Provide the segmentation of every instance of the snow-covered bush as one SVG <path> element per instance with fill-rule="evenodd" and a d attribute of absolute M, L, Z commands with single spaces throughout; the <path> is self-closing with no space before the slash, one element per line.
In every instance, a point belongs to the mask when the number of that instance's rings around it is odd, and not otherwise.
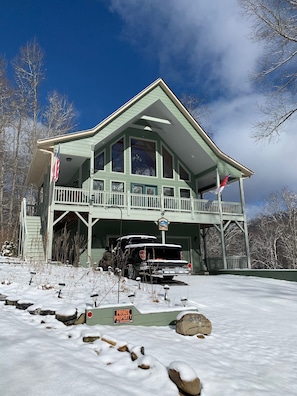
<path fill-rule="evenodd" d="M 2 256 L 11 257 L 16 255 L 16 245 L 11 241 L 5 241 L 2 247 L 0 255 Z"/>

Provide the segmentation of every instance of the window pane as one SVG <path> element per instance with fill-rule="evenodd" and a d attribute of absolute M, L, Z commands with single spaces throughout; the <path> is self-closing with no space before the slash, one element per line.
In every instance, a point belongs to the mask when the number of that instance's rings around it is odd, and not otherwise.
<path fill-rule="evenodd" d="M 124 183 L 122 182 L 112 182 L 112 191 L 115 192 L 124 192 Z"/>
<path fill-rule="evenodd" d="M 183 198 L 190 198 L 190 190 L 188 189 L 180 189 L 180 197 Z"/>
<path fill-rule="evenodd" d="M 142 194 L 143 192 L 143 186 L 141 185 L 133 184 L 132 187 L 132 193 L 137 194 Z"/>
<path fill-rule="evenodd" d="M 163 192 L 164 196 L 172 196 L 173 198 L 174 194 L 174 188 L 170 187 L 163 187 Z"/>
<path fill-rule="evenodd" d="M 116 143 L 112 146 L 112 171 L 117 172 L 124 172 L 124 139 L 122 138 Z"/>
<path fill-rule="evenodd" d="M 103 191 L 104 189 L 104 181 L 102 180 L 94 180 L 93 183 L 93 188 L 94 190 L 98 190 Z"/>
<path fill-rule="evenodd" d="M 135 139 L 131 139 L 131 170 L 132 174 L 135 174 L 151 176 L 156 176 L 156 157 L 155 142 L 151 142 Z"/>
<path fill-rule="evenodd" d="M 100 170 L 104 170 L 104 152 L 101 153 L 94 158 L 94 170 L 95 172 Z"/>
<path fill-rule="evenodd" d="M 179 165 L 179 176 L 181 180 L 189 180 L 189 175 L 187 171 L 181 166 L 183 165 Z"/>
<path fill-rule="evenodd" d="M 167 151 L 165 147 L 162 147 L 163 166 L 163 177 L 166 178 L 173 178 L 173 162 L 172 155 Z"/>

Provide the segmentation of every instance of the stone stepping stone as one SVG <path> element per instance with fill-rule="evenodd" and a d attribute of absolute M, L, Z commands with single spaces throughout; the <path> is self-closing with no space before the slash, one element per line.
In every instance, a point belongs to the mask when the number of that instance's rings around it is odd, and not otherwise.
<path fill-rule="evenodd" d="M 35 304 L 31 301 L 25 300 L 18 300 L 16 304 L 16 308 L 18 309 L 25 310 L 29 307 Z"/>

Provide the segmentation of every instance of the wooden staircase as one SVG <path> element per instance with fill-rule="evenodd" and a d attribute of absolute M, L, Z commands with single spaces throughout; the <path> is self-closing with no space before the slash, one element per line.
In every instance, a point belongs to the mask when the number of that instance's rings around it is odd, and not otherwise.
<path fill-rule="evenodd" d="M 44 246 L 41 233 L 41 222 L 40 217 L 36 216 L 26 216 L 26 224 L 27 230 L 26 237 L 24 249 L 24 257 L 26 261 L 31 262 L 45 262 L 45 257 Z"/>

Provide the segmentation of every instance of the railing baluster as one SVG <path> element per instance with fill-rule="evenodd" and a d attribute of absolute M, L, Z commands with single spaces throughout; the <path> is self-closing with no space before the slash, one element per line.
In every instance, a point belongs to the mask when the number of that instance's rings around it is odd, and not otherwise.
<path fill-rule="evenodd" d="M 182 198 L 159 195 L 138 194 L 117 192 L 111 192 L 94 190 L 90 192 L 81 188 L 77 188 L 56 186 L 54 193 L 54 202 L 64 204 L 89 205 L 91 195 L 95 199 L 91 204 L 99 206 L 118 205 L 123 208 L 136 209 L 151 209 L 159 212 L 168 211 L 183 213 L 188 213 L 192 215 L 203 213 L 219 213 L 219 208 L 217 199 L 212 200 L 188 198 Z M 240 203 L 222 201 L 222 214 L 242 215 L 243 211 Z"/>

